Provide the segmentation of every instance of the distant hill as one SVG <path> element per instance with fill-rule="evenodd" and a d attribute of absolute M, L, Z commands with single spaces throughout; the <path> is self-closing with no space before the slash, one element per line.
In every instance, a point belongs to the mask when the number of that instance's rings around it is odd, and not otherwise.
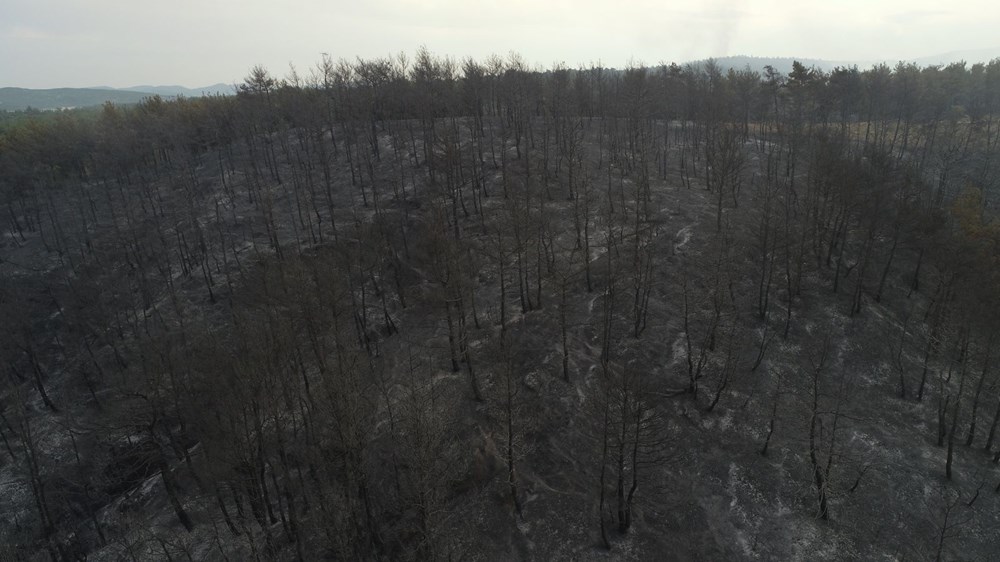
<path fill-rule="evenodd" d="M 965 61 L 970 65 L 981 62 L 986 63 L 992 60 L 1000 57 L 1000 48 L 968 50 L 950 52 L 916 59 L 912 61 L 921 66 L 942 65 Z"/>
<path fill-rule="evenodd" d="M 837 67 L 845 67 L 858 66 L 862 71 L 883 62 L 890 66 L 895 66 L 900 60 L 891 59 L 851 60 L 833 61 L 818 59 L 787 57 L 770 57 L 744 56 L 740 55 L 714 58 L 713 60 L 725 71 L 731 68 L 738 70 L 743 69 L 749 66 L 751 70 L 762 72 L 766 66 L 770 65 L 778 71 L 786 75 L 791 71 L 793 62 L 797 60 L 807 67 L 813 67 L 826 73 Z M 922 67 L 937 65 L 944 65 L 964 61 L 971 65 L 980 62 L 986 63 L 1000 57 L 1000 47 L 996 48 L 958 51 L 911 59 L 903 59 L 904 62 L 912 62 Z M 697 67 L 705 64 L 708 58 L 687 63 Z"/>
<path fill-rule="evenodd" d="M 97 106 L 109 101 L 116 104 L 134 104 L 154 95 L 170 98 L 182 95 L 186 97 L 196 97 L 204 95 L 229 94 L 233 93 L 233 86 L 219 83 L 201 88 L 188 88 L 180 86 L 137 86 L 119 89 L 107 87 L 39 89 L 16 88 L 12 87 L 0 88 L 0 111 L 16 111 L 31 108 L 46 110 L 64 108 L 75 108 Z"/>
<path fill-rule="evenodd" d="M 711 59 L 725 71 L 731 69 L 740 70 L 749 66 L 752 71 L 763 72 L 766 66 L 771 66 L 780 73 L 787 74 L 792 70 L 793 62 L 797 60 L 807 67 L 811 67 L 828 72 L 838 66 L 849 66 L 860 63 L 843 61 L 829 61 L 818 59 L 787 57 L 728 56 Z M 687 63 L 697 67 L 704 65 L 708 59 L 693 61 Z"/>
<path fill-rule="evenodd" d="M 232 84 L 217 83 L 212 85 L 199 88 L 188 88 L 183 86 L 173 85 L 158 86 L 146 85 L 135 86 L 116 89 L 120 91 L 151 93 L 163 96 L 175 96 L 182 95 L 188 97 L 196 97 L 204 95 L 213 95 L 220 94 L 227 95 L 233 93 L 234 87 Z"/>

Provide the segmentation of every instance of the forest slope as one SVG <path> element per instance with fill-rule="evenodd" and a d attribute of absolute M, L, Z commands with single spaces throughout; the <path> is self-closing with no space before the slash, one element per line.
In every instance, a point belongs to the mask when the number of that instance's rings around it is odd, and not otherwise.
<path fill-rule="evenodd" d="M 925 105 L 912 112 L 891 91 L 862 85 L 906 83 L 908 68 L 836 77 L 797 66 L 788 78 L 704 69 L 630 69 L 622 74 L 529 72 L 517 58 L 453 66 L 422 51 L 408 71 L 390 59 L 319 65 L 326 80 L 309 87 L 285 84 L 256 67 L 235 97 L 143 102 L 131 110 L 106 106 L 99 118 L 20 122 L 0 136 L 0 176 L 6 225 L 0 249 L 3 381 L 0 471 L 5 557 L 342 559 L 772 559 L 987 558 L 998 549 L 995 435 L 1000 413 L 995 361 L 997 229 L 991 219 L 997 92 L 971 86 L 1000 68 L 934 70 L 921 80 L 964 77 L 946 101 L 919 89 Z M 858 106 L 836 89 L 856 78 L 872 99 Z"/>

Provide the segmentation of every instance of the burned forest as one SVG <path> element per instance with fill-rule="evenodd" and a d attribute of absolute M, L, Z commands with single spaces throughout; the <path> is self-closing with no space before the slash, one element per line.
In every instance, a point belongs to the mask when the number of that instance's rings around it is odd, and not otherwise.
<path fill-rule="evenodd" d="M 256 65 L 230 95 L 143 101 L 88 110 L 9 113 L 0 118 L 0 560 L 990 560 L 1000 554 L 1000 221 L 1000 59 L 987 64 L 814 68 L 795 63 L 789 73 L 724 68 L 717 63 L 535 68 L 518 55 L 455 59 L 420 49 L 412 55 L 348 60 L 323 56 L 312 68 L 282 77 Z"/>

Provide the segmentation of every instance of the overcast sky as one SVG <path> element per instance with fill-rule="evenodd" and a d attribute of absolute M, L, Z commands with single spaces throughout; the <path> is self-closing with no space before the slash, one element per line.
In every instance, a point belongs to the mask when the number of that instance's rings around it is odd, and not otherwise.
<path fill-rule="evenodd" d="M 651 64 L 729 55 L 788 56 L 834 60 L 912 59 L 952 51 L 1000 47 L 1000 3 L 995 0 L 928 1 L 920 0 L 514 0 L 477 2 L 473 0 L 175 0 L 0 0 L 0 86 L 49 87 L 116 86 L 179 84 L 191 87 L 238 82 L 252 65 L 261 64 L 282 77 L 292 62 L 304 76 L 325 52 L 337 58 L 371 57 L 413 51 L 422 43 L 436 54 L 482 58 L 492 53 L 520 52 L 529 62 L 546 66 L 558 61 L 574 66 L 600 60 L 605 66 L 622 66 L 630 60 Z"/>

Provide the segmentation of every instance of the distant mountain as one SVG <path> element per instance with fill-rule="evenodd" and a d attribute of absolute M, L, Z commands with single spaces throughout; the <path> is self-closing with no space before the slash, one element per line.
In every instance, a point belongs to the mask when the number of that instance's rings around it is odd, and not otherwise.
<path fill-rule="evenodd" d="M 1000 58 L 1000 47 L 995 48 L 985 49 L 955 51 L 911 60 L 920 66 L 943 65 L 965 61 L 970 65 L 981 62 L 986 63 L 994 59 Z"/>
<path fill-rule="evenodd" d="M 135 86 L 116 89 L 120 91 L 125 91 L 149 93 L 157 94 L 163 96 L 175 96 L 182 95 L 186 97 L 196 97 L 204 95 L 213 95 L 220 94 L 227 95 L 233 93 L 234 86 L 230 84 L 218 83 L 212 85 L 199 88 L 188 88 L 183 86 L 173 85 L 158 86 L 146 85 Z"/>
<path fill-rule="evenodd" d="M 200 88 L 188 88 L 180 86 L 138 86 L 117 89 L 104 86 L 84 88 L 33 89 L 8 87 L 0 89 L 0 111 L 14 111 L 32 108 L 44 110 L 98 106 L 109 101 L 116 104 L 134 104 L 154 95 L 170 98 L 179 96 L 192 97 L 221 94 L 226 95 L 233 93 L 233 86 L 220 83 Z"/>
<path fill-rule="evenodd" d="M 793 62 L 797 60 L 807 67 L 813 67 L 826 73 L 837 67 L 846 67 L 857 66 L 863 70 L 881 63 L 894 66 L 900 61 L 895 59 L 846 60 L 834 61 L 819 59 L 784 57 L 727 56 L 712 59 L 725 71 L 732 69 L 740 70 L 749 66 L 751 70 L 762 72 L 766 66 L 770 65 L 778 71 L 786 75 L 791 71 Z M 903 59 L 904 62 L 912 62 L 922 67 L 937 65 L 944 65 L 964 61 L 970 65 L 980 62 L 985 63 L 1000 57 L 1000 47 L 988 49 L 968 50 L 950 52 L 913 59 Z M 708 59 L 687 62 L 695 67 L 704 65 Z"/>
<path fill-rule="evenodd" d="M 734 56 L 720 57 L 712 59 L 724 72 L 730 69 L 741 70 L 749 66 L 751 70 L 763 73 L 766 66 L 770 66 L 779 72 L 787 75 L 792 69 L 793 62 L 798 61 L 807 67 L 811 67 L 828 72 L 839 66 L 850 66 L 859 63 L 844 61 L 830 61 L 818 59 L 787 57 L 768 57 L 746 56 Z M 695 67 L 705 65 L 709 59 L 687 62 Z"/>

